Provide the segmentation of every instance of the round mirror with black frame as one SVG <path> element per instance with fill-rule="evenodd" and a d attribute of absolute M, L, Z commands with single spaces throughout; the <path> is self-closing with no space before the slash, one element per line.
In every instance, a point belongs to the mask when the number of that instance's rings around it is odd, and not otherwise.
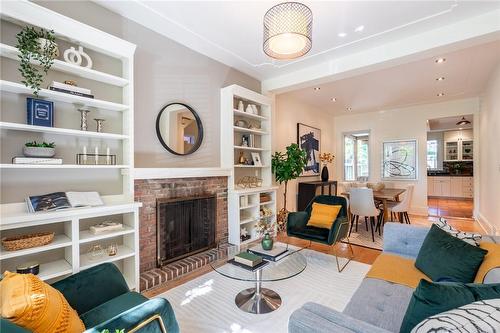
<path fill-rule="evenodd" d="M 203 127 L 200 118 L 193 108 L 183 103 L 173 102 L 162 108 L 157 117 L 156 122 L 156 132 L 159 140 L 163 147 L 173 154 L 182 156 L 191 154 L 199 148 L 203 139 Z"/>

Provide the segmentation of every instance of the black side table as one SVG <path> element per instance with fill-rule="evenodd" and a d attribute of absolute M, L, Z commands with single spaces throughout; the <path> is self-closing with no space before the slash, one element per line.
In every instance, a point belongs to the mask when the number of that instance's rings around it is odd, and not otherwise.
<path fill-rule="evenodd" d="M 304 182 L 300 182 L 298 186 L 298 194 L 297 211 L 304 211 L 307 206 L 310 202 L 317 194 L 317 187 L 321 188 L 321 195 L 327 194 L 330 195 L 337 195 L 337 181 L 318 181 Z M 328 193 L 325 192 L 325 187 L 329 188 L 328 189 Z M 334 191 L 332 191 L 332 187 L 334 187 Z"/>

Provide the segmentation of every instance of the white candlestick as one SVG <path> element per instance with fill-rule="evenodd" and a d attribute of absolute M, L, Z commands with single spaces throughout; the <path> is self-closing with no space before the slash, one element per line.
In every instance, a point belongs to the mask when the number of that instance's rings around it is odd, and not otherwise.
<path fill-rule="evenodd" d="M 107 147 L 106 152 L 106 164 L 108 164 L 109 166 L 110 162 L 110 149 L 111 148 Z"/>
<path fill-rule="evenodd" d="M 83 148 L 83 161 L 86 162 L 87 160 L 87 148 L 85 145 Z"/>
<path fill-rule="evenodd" d="M 98 156 L 99 152 L 98 152 L 99 150 L 97 145 L 95 148 L 95 164 L 98 164 Z"/>

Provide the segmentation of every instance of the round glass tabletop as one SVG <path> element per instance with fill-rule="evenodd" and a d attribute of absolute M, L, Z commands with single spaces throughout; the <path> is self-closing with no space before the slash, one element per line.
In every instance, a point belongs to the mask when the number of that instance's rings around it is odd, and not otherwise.
<path fill-rule="evenodd" d="M 229 278 L 242 281 L 263 282 L 277 281 L 290 278 L 302 272 L 307 267 L 307 260 L 302 254 L 300 249 L 292 248 L 288 248 L 288 254 L 277 261 L 268 261 L 266 265 L 261 267 L 259 277 L 254 271 L 240 267 L 229 262 L 236 255 L 243 251 L 247 250 L 249 246 L 242 246 L 230 245 L 226 247 L 218 249 L 215 260 L 210 263 L 211 267 L 220 274 Z"/>

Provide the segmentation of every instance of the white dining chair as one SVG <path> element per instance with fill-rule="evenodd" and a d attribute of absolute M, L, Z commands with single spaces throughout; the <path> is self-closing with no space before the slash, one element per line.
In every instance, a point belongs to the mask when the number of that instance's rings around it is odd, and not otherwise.
<path fill-rule="evenodd" d="M 412 195 L 413 195 L 414 185 L 408 185 L 404 194 L 404 199 L 400 202 L 388 202 L 388 209 L 391 213 L 391 220 L 397 217 L 401 223 L 406 222 L 404 223 L 411 224 L 411 222 L 408 213 L 410 209 L 411 205 Z"/>
<path fill-rule="evenodd" d="M 374 235 L 374 231 L 376 227 L 376 218 L 377 220 L 377 224 L 381 224 L 381 217 L 383 216 L 383 212 L 376 207 L 374 201 L 373 190 L 369 188 L 352 188 L 349 192 L 350 201 L 351 223 L 349 234 L 351 234 L 354 223 L 356 224 L 356 233 L 358 229 L 359 216 L 365 216 L 365 222 L 367 217 L 371 218 L 370 219 L 371 232 L 372 236 L 372 241 L 375 241 Z"/>

